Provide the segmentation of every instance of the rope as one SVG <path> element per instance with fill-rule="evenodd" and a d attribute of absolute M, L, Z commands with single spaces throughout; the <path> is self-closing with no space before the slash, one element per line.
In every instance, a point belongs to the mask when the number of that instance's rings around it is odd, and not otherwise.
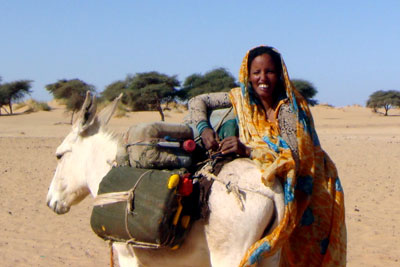
<path fill-rule="evenodd" d="M 99 206 L 121 202 L 125 201 L 130 200 L 131 195 L 136 188 L 141 179 L 145 176 L 144 175 L 151 171 L 152 170 L 148 170 L 141 175 L 135 184 L 130 190 L 126 191 L 117 192 L 113 192 L 101 194 L 96 196 L 93 203 L 94 206 Z M 131 208 L 131 204 L 129 202 L 129 208 Z M 132 198 L 133 200 L 133 196 L 132 194 Z M 127 206 L 128 208 L 128 203 Z"/>
<path fill-rule="evenodd" d="M 131 189 L 127 191 L 107 193 L 101 194 L 95 197 L 93 205 L 95 206 L 104 205 L 120 202 L 126 201 L 125 218 L 124 217 L 125 226 L 125 230 L 128 235 L 130 239 L 125 242 L 131 244 L 132 244 L 138 247 L 147 248 L 156 248 L 160 247 L 158 244 L 139 242 L 135 240 L 130 231 L 128 225 L 128 215 L 133 212 L 132 205 L 135 191 L 138 185 L 147 173 L 151 172 L 153 170 L 148 170 L 142 174 Z"/>
<path fill-rule="evenodd" d="M 137 141 L 133 143 L 127 143 L 128 140 L 126 140 L 125 147 L 127 150 L 130 146 L 141 145 L 145 145 L 145 143 L 141 143 L 145 141 L 143 140 Z"/>
<path fill-rule="evenodd" d="M 212 173 L 212 162 L 210 161 L 205 165 L 200 169 L 200 170 L 196 172 L 194 176 L 199 176 L 201 175 L 205 177 L 209 180 L 213 179 L 214 180 L 224 185 L 226 188 L 227 193 L 233 193 L 234 196 L 236 200 L 237 201 L 241 211 L 245 210 L 244 209 L 244 193 L 242 192 L 248 192 L 258 194 L 271 200 L 273 200 L 273 198 L 259 191 L 245 188 L 239 186 L 235 184 L 232 184 L 231 181 L 225 182 Z"/>
<path fill-rule="evenodd" d="M 224 184 L 227 189 L 228 194 L 232 192 L 236 200 L 237 201 L 241 211 L 245 210 L 244 209 L 243 197 L 243 193 L 240 193 L 239 189 L 237 185 L 231 185 L 231 182 L 226 183 L 221 180 L 211 172 L 212 168 L 213 167 L 209 164 L 205 164 L 198 172 L 196 172 L 195 176 L 201 175 L 205 177 L 209 180 L 213 179 L 214 180 L 223 184 Z"/>
<path fill-rule="evenodd" d="M 127 200 L 129 196 L 129 192 L 127 191 L 121 191 L 123 192 L 118 192 L 106 193 L 96 196 L 93 203 L 94 206 L 100 206 L 114 203 L 126 201 Z"/>
<path fill-rule="evenodd" d="M 217 132 L 221 126 L 225 119 L 229 114 L 233 108 L 232 105 L 225 113 L 222 117 L 220 121 L 218 123 L 214 128 L 215 132 Z"/>
<path fill-rule="evenodd" d="M 114 259 L 113 261 L 114 257 L 114 254 L 112 244 L 113 246 L 113 242 L 114 241 L 110 240 L 109 240 L 108 244 L 109 242 L 110 254 L 110 267 L 114 267 Z"/>
<path fill-rule="evenodd" d="M 161 248 L 162 246 L 163 245 L 153 243 L 143 242 L 138 241 L 133 238 L 134 239 L 127 240 L 126 243 L 127 245 L 130 245 L 137 248 Z M 129 247 L 131 246 L 127 246 Z"/>
<path fill-rule="evenodd" d="M 128 227 L 128 215 L 129 213 L 133 213 L 132 207 L 132 203 L 134 196 L 134 192 L 139 183 L 145 175 L 151 171 L 153 170 L 148 170 L 142 174 L 138 179 L 133 187 L 128 191 L 129 193 L 127 201 L 127 203 L 125 211 L 125 229 L 131 239 L 134 239 L 134 237 L 132 236 Z"/>
<path fill-rule="evenodd" d="M 140 248 L 158 248 L 162 247 L 162 244 L 158 244 L 138 241 L 133 237 L 128 227 L 128 215 L 133 213 L 132 205 L 133 203 L 134 193 L 137 187 L 146 174 L 153 170 L 148 170 L 142 174 L 131 189 L 127 191 L 107 193 L 101 194 L 95 197 L 93 205 L 95 206 L 104 205 L 120 202 L 126 201 L 127 203 L 125 211 L 125 216 L 124 220 L 125 224 L 125 230 L 128 235 L 130 239 L 124 242 L 131 248 L 129 245 Z M 111 248 L 111 253 L 113 253 L 112 250 L 112 245 Z M 113 267 L 113 262 L 111 266 Z"/>
<path fill-rule="evenodd" d="M 234 107 L 230 107 L 224 114 L 218 122 L 214 128 L 211 124 L 211 128 L 215 131 L 213 132 L 217 132 L 219 128 L 220 128 L 223 123 L 225 119 L 229 114 L 233 108 Z M 195 138 L 194 137 L 194 141 L 197 142 L 201 139 L 201 135 L 199 134 L 200 135 Z"/>

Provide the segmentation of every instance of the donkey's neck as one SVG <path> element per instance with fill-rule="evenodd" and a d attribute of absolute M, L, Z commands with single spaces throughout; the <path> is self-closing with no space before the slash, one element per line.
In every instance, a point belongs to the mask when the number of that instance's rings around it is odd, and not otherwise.
<path fill-rule="evenodd" d="M 117 148 L 119 143 L 119 138 L 115 135 L 103 130 L 101 130 L 96 134 L 87 139 L 87 142 L 85 142 L 85 151 L 89 151 L 90 155 L 86 155 L 87 159 L 87 174 L 86 172 L 87 185 L 93 197 L 97 195 L 99 185 L 102 179 L 107 173 L 111 168 L 115 160 L 117 152 Z"/>

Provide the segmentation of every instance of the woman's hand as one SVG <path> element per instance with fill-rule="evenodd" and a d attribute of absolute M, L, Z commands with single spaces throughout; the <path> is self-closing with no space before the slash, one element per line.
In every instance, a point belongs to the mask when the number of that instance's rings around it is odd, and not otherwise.
<path fill-rule="evenodd" d="M 240 142 L 239 138 L 235 136 L 231 136 L 222 140 L 220 144 L 220 149 L 219 149 L 222 153 L 223 154 L 235 153 L 241 156 L 248 157 L 250 156 L 251 149 Z"/>
<path fill-rule="evenodd" d="M 216 150 L 218 149 L 219 145 L 216 138 L 216 133 L 210 128 L 205 128 L 202 133 L 201 136 L 202 141 L 204 145 L 207 150 L 211 149 L 215 151 Z"/>

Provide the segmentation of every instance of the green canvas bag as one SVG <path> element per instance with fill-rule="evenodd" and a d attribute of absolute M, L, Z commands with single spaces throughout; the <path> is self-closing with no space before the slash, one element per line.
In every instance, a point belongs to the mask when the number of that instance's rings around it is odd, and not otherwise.
<path fill-rule="evenodd" d="M 189 215 L 185 215 L 182 211 L 182 197 L 177 192 L 177 188 L 179 181 L 179 175 L 183 174 L 186 170 L 154 170 L 134 168 L 126 166 L 112 168 L 109 172 L 103 179 L 99 186 L 98 195 L 99 199 L 107 199 L 107 194 L 115 198 L 114 194 L 125 196 L 124 200 L 113 203 L 106 204 L 100 200 L 100 204 L 96 204 L 96 198 L 91 217 L 91 226 L 93 230 L 97 235 L 106 240 L 130 242 L 133 246 L 154 248 L 165 247 L 177 248 L 183 240 L 189 229 L 191 224 L 191 219 Z"/>

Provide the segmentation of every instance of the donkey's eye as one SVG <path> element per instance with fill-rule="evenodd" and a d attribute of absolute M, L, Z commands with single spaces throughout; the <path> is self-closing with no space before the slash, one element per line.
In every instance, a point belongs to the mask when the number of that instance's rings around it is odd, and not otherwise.
<path fill-rule="evenodd" d="M 63 149 L 64 150 L 59 150 L 59 152 L 56 152 L 56 156 L 57 160 L 58 160 L 62 159 L 65 155 L 67 153 L 72 152 L 72 149 L 65 150 Z"/>

